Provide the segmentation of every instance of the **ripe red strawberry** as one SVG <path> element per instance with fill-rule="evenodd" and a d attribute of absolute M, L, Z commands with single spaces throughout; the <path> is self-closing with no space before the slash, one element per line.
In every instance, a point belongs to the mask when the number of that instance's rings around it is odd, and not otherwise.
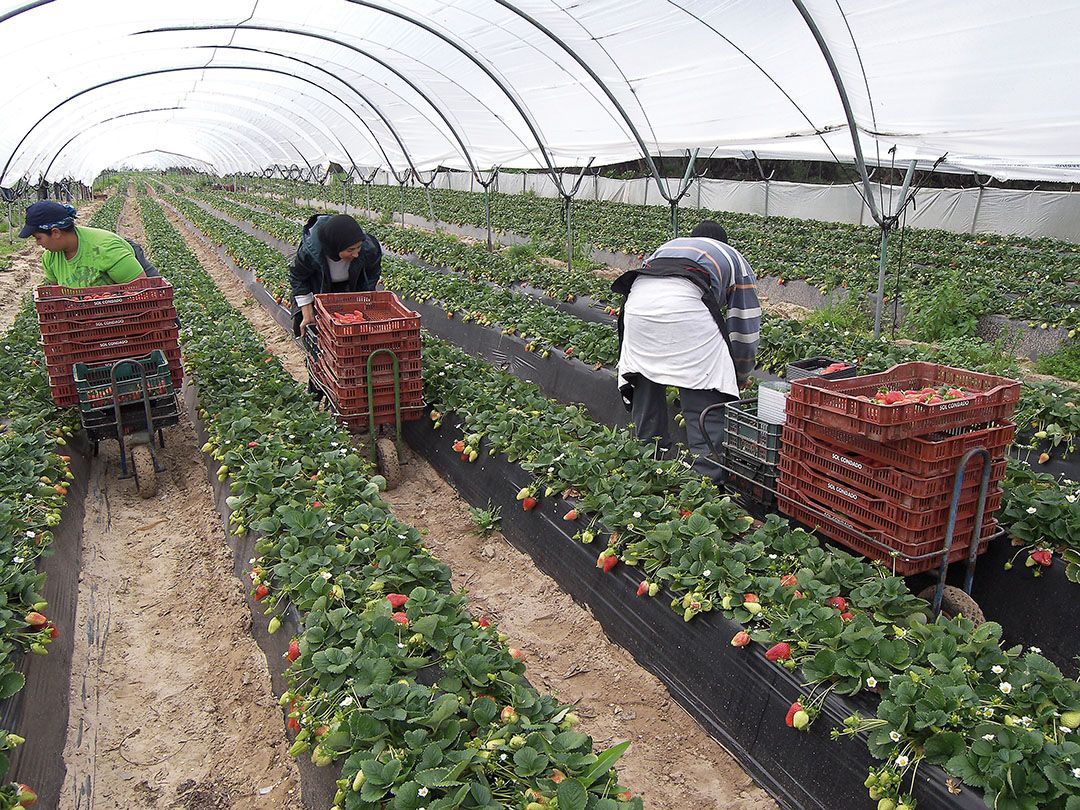
<path fill-rule="evenodd" d="M 261 584 L 256 587 L 254 594 L 255 601 L 262 601 L 265 597 L 269 595 L 270 591 L 268 587 L 264 584 Z"/>
<path fill-rule="evenodd" d="M 840 618 L 846 622 L 853 620 L 854 616 L 851 612 L 845 611 L 840 614 Z"/>
<path fill-rule="evenodd" d="M 785 721 L 786 726 L 793 727 L 793 719 L 796 712 L 804 710 L 799 701 L 796 701 L 791 704 L 786 714 Z"/>
<path fill-rule="evenodd" d="M 290 641 L 286 658 L 290 663 L 296 660 L 300 655 L 300 650 L 298 640 L 294 638 Z"/>
<path fill-rule="evenodd" d="M 513 706 L 507 705 L 502 710 L 500 714 L 500 719 L 505 723 L 511 723 L 517 721 L 518 715 Z"/>
<path fill-rule="evenodd" d="M 842 612 L 846 610 L 847 606 L 846 600 L 842 597 L 836 596 L 828 599 L 827 604 Z"/>
<path fill-rule="evenodd" d="M 630 790 L 626 790 L 616 795 L 618 799 L 623 802 L 630 802 L 634 796 Z"/>
<path fill-rule="evenodd" d="M 317 500 L 312 502 L 312 507 L 317 509 L 322 507 L 323 504 L 319 501 Z"/>
<path fill-rule="evenodd" d="M 680 511 L 680 516 L 683 517 L 687 517 L 691 515 L 692 513 L 690 510 L 682 509 Z"/>
<path fill-rule="evenodd" d="M 50 632 L 50 638 L 54 639 L 58 638 L 60 634 L 58 629 L 51 621 L 47 626 Z"/>
<path fill-rule="evenodd" d="M 48 619 L 42 614 L 33 610 L 27 614 L 24 620 L 31 630 L 35 632 L 44 628 L 48 623 Z"/>
<path fill-rule="evenodd" d="M 751 641 L 749 634 L 745 631 L 738 631 L 732 638 L 730 644 L 735 647 L 746 647 Z"/>
<path fill-rule="evenodd" d="M 515 648 L 509 648 L 508 651 L 509 655 L 515 660 L 520 661 L 525 661 L 525 656 L 524 652 L 519 649 Z"/>
<path fill-rule="evenodd" d="M 490 626 L 490 622 L 485 617 L 481 617 L 477 620 L 480 627 L 485 628 Z"/>
<path fill-rule="evenodd" d="M 785 642 L 779 642 L 765 652 L 765 656 L 769 661 L 788 660 L 791 656 L 791 649 L 789 644 Z"/>
<path fill-rule="evenodd" d="M 254 448 L 258 446 L 258 442 L 256 441 L 249 441 L 247 445 L 250 448 Z"/>
<path fill-rule="evenodd" d="M 409 601 L 409 597 L 405 595 L 397 593 L 391 593 L 386 596 L 386 598 L 392 607 L 395 611 Z"/>
<path fill-rule="evenodd" d="M 1030 553 L 1030 555 L 1033 560 L 1040 565 L 1045 566 L 1050 566 L 1052 563 L 1052 551 L 1045 549 L 1040 549 Z"/>
<path fill-rule="evenodd" d="M 462 452 L 459 457 L 461 461 L 468 461 L 470 457 L 468 453 L 467 453 Z"/>
<path fill-rule="evenodd" d="M 759 598 L 756 594 L 752 593 L 745 593 L 744 596 L 744 603 L 751 603 L 760 602 Z"/>
<path fill-rule="evenodd" d="M 791 574 L 786 574 L 781 578 L 780 582 L 781 586 L 790 587 L 797 585 L 797 580 L 795 576 Z"/>
<path fill-rule="evenodd" d="M 298 720 L 293 717 L 289 717 L 287 721 L 287 728 L 295 732 L 299 732 L 301 730 L 301 726 Z"/>
<path fill-rule="evenodd" d="M 523 499 L 522 504 L 524 511 L 531 511 L 535 507 L 537 503 L 537 499 L 531 496 Z"/>
<path fill-rule="evenodd" d="M 324 735 L 329 732 L 329 726 L 325 725 L 320 725 L 315 729 L 314 734 L 315 737 L 320 737 Z"/>
<path fill-rule="evenodd" d="M 557 784 L 561 783 L 566 778 L 564 774 L 559 769 L 554 769 L 550 777 L 551 781 Z"/>
<path fill-rule="evenodd" d="M 31 807 L 37 800 L 37 793 L 25 784 L 17 783 L 17 791 L 16 800 L 21 807 Z"/>
<path fill-rule="evenodd" d="M 567 521 L 572 521 L 578 518 L 578 513 L 576 509 L 570 509 L 562 518 Z"/>
<path fill-rule="evenodd" d="M 598 567 L 602 568 L 604 573 L 610 572 L 618 563 L 618 557 L 614 553 L 609 554 L 605 552 L 598 557 L 597 566 Z"/>
<path fill-rule="evenodd" d="M 638 586 L 635 594 L 639 597 L 646 595 L 648 593 L 649 585 L 648 580 L 643 580 Z"/>
<path fill-rule="evenodd" d="M 392 614 L 391 618 L 396 622 L 404 626 L 408 626 L 409 622 L 407 615 L 403 612 L 397 612 Z"/>
<path fill-rule="evenodd" d="M 452 446 L 453 450 L 458 453 L 462 453 L 466 445 L 463 440 L 457 440 Z"/>

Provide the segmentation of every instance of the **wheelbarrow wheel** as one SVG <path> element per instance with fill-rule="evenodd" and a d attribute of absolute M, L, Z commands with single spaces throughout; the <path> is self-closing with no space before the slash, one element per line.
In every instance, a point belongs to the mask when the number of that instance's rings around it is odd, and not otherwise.
<path fill-rule="evenodd" d="M 976 601 L 962 589 L 951 585 L 944 586 L 941 608 L 941 613 L 948 618 L 954 618 L 961 615 L 970 621 L 977 627 L 986 622 L 984 614 Z M 918 596 L 932 604 L 937 586 L 930 586 L 921 592 Z"/>
<path fill-rule="evenodd" d="M 136 444 L 131 449 L 131 460 L 139 495 L 144 499 L 150 498 L 157 494 L 158 488 L 158 479 L 151 450 L 147 444 Z"/>
<path fill-rule="evenodd" d="M 393 490 L 402 482 L 401 460 L 399 457 L 394 439 L 387 437 L 381 437 L 376 440 L 376 452 L 379 471 L 385 480 L 387 490 Z"/>

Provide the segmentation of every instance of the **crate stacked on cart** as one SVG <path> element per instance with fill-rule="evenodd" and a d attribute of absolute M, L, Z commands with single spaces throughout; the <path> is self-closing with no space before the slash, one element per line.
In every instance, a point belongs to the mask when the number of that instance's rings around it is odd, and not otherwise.
<path fill-rule="evenodd" d="M 929 363 L 905 363 L 879 374 L 829 381 L 806 379 L 794 382 L 788 400 L 777 486 L 780 510 L 869 558 L 883 560 L 899 574 L 908 575 L 937 568 L 943 550 L 959 464 L 970 449 L 984 447 L 990 455 L 990 478 L 979 536 L 980 553 L 997 530 L 996 512 L 1001 504 L 1006 452 L 1017 430 L 1011 420 L 1021 390 L 1018 381 Z M 949 561 L 966 558 L 976 527 L 978 498 L 984 462 L 977 454 L 965 466 Z"/>
<path fill-rule="evenodd" d="M 395 397 L 398 396 L 402 421 L 419 419 L 423 411 L 422 363 L 419 314 L 407 309 L 392 291 L 367 292 L 322 294 L 315 297 L 315 320 L 317 339 L 308 349 L 314 360 L 312 368 L 317 380 L 327 392 L 340 419 L 350 430 L 363 431 L 369 427 L 369 404 L 376 425 L 395 423 Z M 395 394 L 394 360 L 396 359 L 398 388 Z"/>
<path fill-rule="evenodd" d="M 115 437 L 121 425 L 125 433 L 131 432 L 131 424 L 145 430 L 147 409 L 156 428 L 177 424 L 180 418 L 171 366 L 162 350 L 156 349 L 144 357 L 112 363 L 92 365 L 77 362 L 72 369 L 83 425 L 92 441 Z"/>
<path fill-rule="evenodd" d="M 728 484 L 754 500 L 767 505 L 773 504 L 780 453 L 782 425 L 761 417 L 756 397 L 727 403 L 724 407 L 724 425 L 721 462 L 726 469 Z"/>
<path fill-rule="evenodd" d="M 143 358 L 155 350 L 160 350 L 168 362 L 173 388 L 179 389 L 183 376 L 178 339 L 177 316 L 173 301 L 173 289 L 163 277 L 139 278 L 125 285 L 111 285 L 77 289 L 48 284 L 36 289 L 34 298 L 44 345 L 44 351 L 52 396 L 55 404 L 60 407 L 79 405 L 79 397 L 73 377 L 73 368 L 76 363 L 98 365 L 126 358 Z"/>

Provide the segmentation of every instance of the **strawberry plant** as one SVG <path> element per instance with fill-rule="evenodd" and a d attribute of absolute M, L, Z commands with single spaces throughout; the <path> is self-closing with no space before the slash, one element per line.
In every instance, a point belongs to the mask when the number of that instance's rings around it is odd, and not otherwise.
<path fill-rule="evenodd" d="M 1004 489 L 1005 495 L 999 517 L 1019 549 L 1013 560 L 1023 556 L 1025 566 L 1037 576 L 1050 564 L 1053 553 L 1060 554 L 1066 563 L 1066 575 L 1070 581 L 1080 584 L 1080 504 L 1076 503 L 1080 495 L 1080 488 L 1073 482 L 1062 482 L 1053 476 L 1036 472 L 1025 463 L 1010 460 Z"/>

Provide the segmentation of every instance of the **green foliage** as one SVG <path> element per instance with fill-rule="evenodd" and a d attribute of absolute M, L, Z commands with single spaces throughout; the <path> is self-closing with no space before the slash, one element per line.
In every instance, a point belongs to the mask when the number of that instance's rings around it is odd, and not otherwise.
<path fill-rule="evenodd" d="M 992 296 L 989 290 L 979 287 L 979 279 L 974 279 L 954 269 L 937 278 L 936 283 L 917 286 L 904 292 L 903 297 L 904 316 L 903 329 L 907 336 L 920 341 L 933 343 L 959 337 L 970 337 L 974 335 L 980 316 L 988 311 Z"/>
<path fill-rule="evenodd" d="M 487 508 L 475 507 L 470 507 L 469 510 L 470 517 L 478 534 L 482 537 L 487 537 L 492 534 L 501 530 L 501 509 L 498 507 L 493 507 L 489 500 Z"/>
<path fill-rule="evenodd" d="M 1036 370 L 1041 373 L 1055 376 L 1064 379 L 1080 383 L 1080 343 L 1070 342 L 1054 352 L 1040 357 L 1036 364 Z"/>

